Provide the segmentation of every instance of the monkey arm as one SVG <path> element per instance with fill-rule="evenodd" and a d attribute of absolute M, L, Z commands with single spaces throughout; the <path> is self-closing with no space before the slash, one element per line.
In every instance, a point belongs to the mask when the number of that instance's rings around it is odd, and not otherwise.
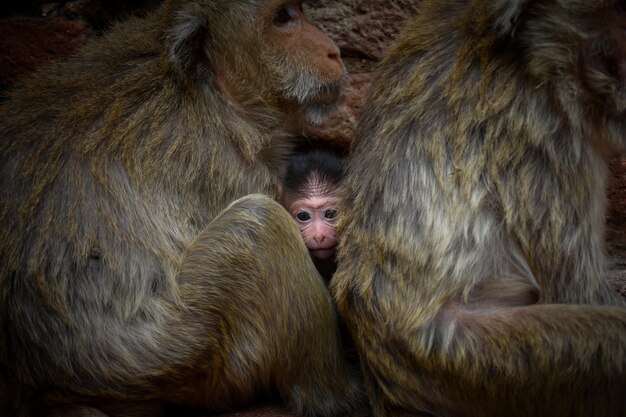
<path fill-rule="evenodd" d="M 206 392 L 195 391 L 216 410 L 254 398 L 261 389 L 276 389 L 295 413 L 307 415 L 323 414 L 331 409 L 341 413 L 354 408 L 363 400 L 360 385 L 338 355 L 341 349 L 334 308 L 324 283 L 315 268 L 295 224 L 288 213 L 275 201 L 263 195 L 256 194 L 238 199 L 218 215 L 186 250 L 177 277 L 181 297 L 186 311 L 182 326 L 187 321 L 205 324 L 195 336 L 195 343 L 205 345 L 206 336 L 219 335 L 219 346 L 201 352 L 203 367 L 195 372 L 206 372 Z M 301 396 L 313 392 L 318 396 L 313 409 Z M 193 387 L 174 388 L 189 405 L 188 393 Z"/>
<path fill-rule="evenodd" d="M 529 306 L 488 310 L 473 310 L 471 306 L 455 311 L 453 321 L 440 321 L 429 329 L 417 329 L 412 333 L 420 346 L 414 345 L 414 356 L 421 369 L 432 369 L 425 372 L 433 377 L 429 378 L 430 388 L 439 387 L 442 394 L 457 393 L 459 402 L 474 410 L 489 409 L 493 403 L 512 404 L 523 402 L 525 398 L 533 398 L 525 412 L 533 409 L 532 403 L 541 402 L 556 415 L 612 415 L 613 411 L 600 412 L 605 401 L 613 406 L 612 410 L 624 409 L 626 402 L 623 398 L 614 398 L 614 387 L 625 386 L 626 324 L 626 310 L 610 307 L 567 305 L 533 305 Z M 452 372 L 459 378 L 451 379 L 442 377 L 437 368 Z M 425 342 L 424 336 L 435 342 L 429 346 Z M 436 345 L 443 340 L 450 340 L 449 344 Z M 446 316 L 448 307 L 444 307 L 441 313 Z"/>
<path fill-rule="evenodd" d="M 625 398 L 617 398 L 615 387 L 626 384 L 625 368 L 626 342 L 626 310 L 614 307 L 551 304 L 510 307 L 479 308 L 475 305 L 442 301 L 438 294 L 430 292 L 423 298 L 431 300 L 430 304 L 412 303 L 400 291 L 392 292 L 393 285 L 382 281 L 391 278 L 379 275 L 373 278 L 371 292 L 352 288 L 345 293 L 339 293 L 339 310 L 356 336 L 366 375 L 387 400 L 379 404 L 387 409 L 373 414 L 401 415 L 409 410 L 439 415 L 524 416 L 550 410 L 550 416 L 618 415 L 614 411 L 626 408 Z M 610 410 L 602 407 L 612 403 Z M 342 279 L 340 274 L 333 279 Z"/>

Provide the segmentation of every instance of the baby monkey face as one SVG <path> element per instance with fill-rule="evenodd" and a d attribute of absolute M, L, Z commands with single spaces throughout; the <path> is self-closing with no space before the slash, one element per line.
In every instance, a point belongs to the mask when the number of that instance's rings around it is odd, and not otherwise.
<path fill-rule="evenodd" d="M 337 243 L 336 228 L 336 220 L 338 212 L 339 199 L 335 196 L 320 194 L 314 194 L 294 200 L 290 207 L 290 213 L 296 221 L 306 246 L 309 250 L 312 256 L 319 259 L 328 259 L 334 255 Z"/>

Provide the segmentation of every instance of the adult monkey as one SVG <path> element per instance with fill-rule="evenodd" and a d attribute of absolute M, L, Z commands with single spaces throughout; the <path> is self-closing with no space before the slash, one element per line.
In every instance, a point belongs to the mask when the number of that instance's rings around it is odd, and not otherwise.
<path fill-rule="evenodd" d="M 10 94 L 0 113 L 0 329 L 0 361 L 17 385 L 21 415 L 89 416 L 100 415 L 158 416 L 170 404 L 215 411 L 245 403 L 264 391 L 276 392 L 294 412 L 309 415 L 334 415 L 351 411 L 359 402 L 359 388 L 344 365 L 332 302 L 289 215 L 272 199 L 258 195 L 239 198 L 255 192 L 278 196 L 280 179 L 276 171 L 286 127 L 297 127 L 302 117 L 318 121 L 335 102 L 345 70 L 335 44 L 304 18 L 298 1 L 253 1 L 169 0 L 156 13 L 118 25 L 68 62 L 36 74 Z"/>
<path fill-rule="evenodd" d="M 422 0 L 417 15 L 384 60 L 359 126 L 359 137 L 349 155 L 345 208 L 356 207 L 339 220 L 339 268 L 332 282 L 339 310 L 355 337 L 360 353 L 374 416 L 623 416 L 626 409 L 626 311 L 622 298 L 608 288 L 605 278 L 602 233 L 607 150 L 626 148 L 626 12 L 623 1 Z"/>

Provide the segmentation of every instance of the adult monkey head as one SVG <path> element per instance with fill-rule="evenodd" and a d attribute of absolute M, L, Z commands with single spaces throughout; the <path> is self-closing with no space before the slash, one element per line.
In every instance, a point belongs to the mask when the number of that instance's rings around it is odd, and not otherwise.
<path fill-rule="evenodd" d="M 288 116 L 303 115 L 310 123 L 321 123 L 327 114 L 334 109 L 338 101 L 340 88 L 346 73 L 338 48 L 331 39 L 308 21 L 303 13 L 301 1 L 209 1 L 188 3 L 183 1 L 171 1 L 168 6 L 174 10 L 169 15 L 172 20 L 165 38 L 169 44 L 169 60 L 180 74 L 187 79 L 201 81 L 214 77 L 218 87 L 223 94 L 252 112 L 260 102 L 277 110 Z M 210 49 L 210 54 L 188 53 L 203 48 Z M 207 23 L 221 22 L 215 27 Z"/>

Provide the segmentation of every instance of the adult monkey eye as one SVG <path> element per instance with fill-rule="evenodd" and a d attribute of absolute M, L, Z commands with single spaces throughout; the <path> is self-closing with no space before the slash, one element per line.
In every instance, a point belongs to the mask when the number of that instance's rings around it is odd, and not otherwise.
<path fill-rule="evenodd" d="M 272 22 L 275 26 L 286 26 L 289 22 L 297 17 L 297 12 L 294 5 L 284 5 L 275 10 Z"/>
<path fill-rule="evenodd" d="M 298 212 L 296 215 L 297 219 L 301 221 L 306 221 L 311 219 L 311 217 L 309 213 L 305 212 Z"/>
<path fill-rule="evenodd" d="M 324 212 L 324 217 L 328 219 L 333 219 L 335 218 L 337 214 L 337 210 L 335 209 L 329 209 Z"/>

